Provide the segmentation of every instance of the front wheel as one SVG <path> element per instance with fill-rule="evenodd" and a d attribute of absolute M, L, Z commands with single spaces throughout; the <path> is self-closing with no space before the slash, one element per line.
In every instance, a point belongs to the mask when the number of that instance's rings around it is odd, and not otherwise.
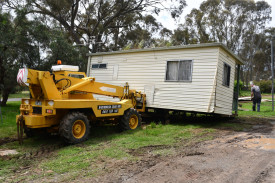
<path fill-rule="evenodd" d="M 89 121 L 86 116 L 82 113 L 78 112 L 74 112 L 66 115 L 62 120 L 60 124 L 59 131 L 60 136 L 64 139 L 65 142 L 72 144 L 76 144 L 84 141 L 87 140 L 88 137 L 90 132 L 90 126 Z"/>
<path fill-rule="evenodd" d="M 24 132 L 28 138 L 35 136 L 34 135 L 34 130 L 25 126 L 24 127 Z"/>
<path fill-rule="evenodd" d="M 119 125 L 122 131 L 123 130 L 132 130 L 136 129 L 141 126 L 141 116 L 136 109 L 132 108 L 129 109 L 124 112 L 124 114 L 120 120 Z"/>

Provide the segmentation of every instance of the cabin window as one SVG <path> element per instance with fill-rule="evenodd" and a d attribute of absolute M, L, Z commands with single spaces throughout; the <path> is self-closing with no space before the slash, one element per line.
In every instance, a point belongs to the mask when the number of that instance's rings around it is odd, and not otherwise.
<path fill-rule="evenodd" d="M 103 63 L 101 64 L 92 64 L 92 69 L 106 69 L 107 68 L 107 64 L 105 63 L 106 64 Z"/>
<path fill-rule="evenodd" d="M 192 60 L 181 60 L 177 61 L 167 61 L 166 77 L 166 81 L 192 81 Z"/>
<path fill-rule="evenodd" d="M 230 76 L 231 68 L 228 64 L 224 63 L 224 67 L 223 78 L 223 85 L 229 87 L 230 83 Z"/>
<path fill-rule="evenodd" d="M 78 78 L 80 79 L 86 77 L 84 75 L 80 74 L 70 74 L 67 76 L 71 77 Z"/>

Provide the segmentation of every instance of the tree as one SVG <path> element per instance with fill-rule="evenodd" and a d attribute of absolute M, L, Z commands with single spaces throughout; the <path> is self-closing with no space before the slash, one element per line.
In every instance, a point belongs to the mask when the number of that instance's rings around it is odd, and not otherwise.
<path fill-rule="evenodd" d="M 18 68 L 18 64 L 17 66 L 18 61 L 16 57 L 17 53 L 17 39 L 16 35 L 17 27 L 16 28 L 11 20 L 11 16 L 9 14 L 0 12 L 0 33 L 1 31 L 0 38 L 0 90 L 1 88 L 0 93 L 2 94 L 3 100 L 1 101 L 1 105 L 6 105 L 9 93 L 13 90 L 16 80 L 16 71 Z"/>
<path fill-rule="evenodd" d="M 246 84 L 253 80 L 259 81 L 260 80 L 266 80 L 270 79 L 271 73 L 271 56 L 270 58 L 271 52 L 271 41 L 272 37 L 275 33 L 275 28 L 269 28 L 264 31 L 264 33 L 260 34 L 255 34 L 253 39 L 250 40 L 250 42 L 246 42 L 242 48 L 239 55 L 244 60 L 246 60 L 245 64 L 243 68 L 242 80 L 246 82 Z"/>
<path fill-rule="evenodd" d="M 1 13 L 1 33 L 1 45 L 0 68 L 1 72 L 0 85 L 2 85 L 3 98 L 2 105 L 5 105 L 9 94 L 15 86 L 15 78 L 19 67 L 25 67 L 42 70 L 48 70 L 53 63 L 58 59 L 63 60 L 63 63 L 79 65 L 81 70 L 84 70 L 86 66 L 86 55 L 88 51 L 92 52 L 114 50 L 121 49 L 130 44 L 134 47 L 142 48 L 153 43 L 152 34 L 156 33 L 161 26 L 152 15 L 143 14 L 146 10 L 158 14 L 161 10 L 166 9 L 170 11 L 172 17 L 176 18 L 181 14 L 182 10 L 186 5 L 184 0 L 169 0 L 175 2 L 172 6 L 167 8 L 163 5 L 161 0 L 62 0 L 58 1 L 54 0 L 24 0 L 22 1 L 12 0 L 1 1 L 1 11 L 11 12 L 17 16 L 13 17 L 8 13 Z"/>
<path fill-rule="evenodd" d="M 158 13 L 163 9 L 169 9 L 172 17 L 176 18 L 181 14 L 182 10 L 186 5 L 185 0 L 168 0 L 174 2 L 172 6 L 167 8 L 162 5 L 164 1 L 158 0 L 83 0 L 62 0 L 58 1 L 54 0 L 27 0 L 23 1 L 7 0 L 5 5 L 12 9 L 16 9 L 19 7 L 25 8 L 27 14 L 31 14 L 36 17 L 43 19 L 53 25 L 60 26 L 66 31 L 70 40 L 75 43 L 88 45 L 92 44 L 92 47 L 89 47 L 91 52 L 96 52 L 102 44 L 98 43 L 106 43 L 106 41 L 114 45 L 114 49 L 117 49 L 118 39 L 120 33 L 119 29 L 130 29 L 131 25 L 135 23 L 137 16 L 142 16 L 142 12 L 149 11 L 156 13 Z M 148 17 L 143 18 L 145 23 Z M 109 37 L 113 35 L 114 41 Z M 104 46 L 108 48 L 109 44 Z"/>
<path fill-rule="evenodd" d="M 0 32 L 1 30 L 0 39 L 0 85 L 2 86 L 0 89 L 3 99 L 0 105 L 6 105 L 9 94 L 14 91 L 16 84 L 16 78 L 18 69 L 24 67 L 41 70 L 50 70 L 51 66 L 59 59 L 63 60 L 66 64 L 79 65 L 81 70 L 84 71 L 86 66 L 86 56 L 84 59 L 80 53 L 87 52 L 87 48 L 75 47 L 67 41 L 66 35 L 58 30 L 53 30 L 42 24 L 40 21 L 36 20 L 29 21 L 25 16 L 24 12 L 18 11 L 16 16 L 13 20 L 10 14 L 0 12 Z M 45 51 L 49 54 L 46 56 Z"/>
<path fill-rule="evenodd" d="M 190 14 L 187 15 L 185 24 L 181 25 L 178 29 L 174 31 L 173 40 L 174 43 L 185 44 L 200 43 L 219 42 L 223 43 L 231 50 L 238 55 L 244 60 L 245 64 L 242 68 L 242 73 L 241 78 L 246 80 L 247 82 L 253 80 L 253 73 L 255 72 L 256 78 L 259 78 L 265 67 L 259 60 L 265 52 L 262 48 L 266 47 L 266 43 L 264 34 L 266 23 L 270 20 L 271 8 L 266 1 L 261 1 L 230 0 L 207 0 L 202 3 L 199 9 L 193 9 Z M 258 67 L 257 72 L 253 67 L 257 65 Z"/>
<path fill-rule="evenodd" d="M 255 34 L 263 32 L 265 28 L 267 21 L 271 20 L 270 14 L 271 12 L 271 7 L 264 1 L 258 1 L 255 3 L 254 1 L 238 0 L 207 0 L 201 4 L 199 9 L 193 9 L 190 14 L 186 15 L 186 22 L 181 29 L 188 33 L 196 38 L 199 43 L 214 42 L 220 42 L 224 43 L 227 47 L 233 51 L 238 54 L 246 38 Z M 191 40 L 193 39 L 191 36 Z"/>

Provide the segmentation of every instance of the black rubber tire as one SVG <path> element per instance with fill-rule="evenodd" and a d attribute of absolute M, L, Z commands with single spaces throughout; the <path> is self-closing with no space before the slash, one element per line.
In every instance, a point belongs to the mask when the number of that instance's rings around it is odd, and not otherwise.
<path fill-rule="evenodd" d="M 133 108 L 131 108 L 125 111 L 123 116 L 120 119 L 119 124 L 119 128 L 124 131 L 127 130 L 134 130 L 140 127 L 141 125 L 141 116 L 137 110 Z M 136 116 L 138 120 L 138 124 L 136 128 L 134 129 L 131 128 L 129 123 L 130 121 L 130 119 L 132 115 L 135 115 Z"/>
<path fill-rule="evenodd" d="M 71 112 L 73 113 L 69 113 L 65 116 L 63 118 L 60 123 L 59 130 L 59 134 L 63 140 L 67 143 L 71 144 L 75 144 L 80 143 L 88 139 L 88 138 L 90 131 L 90 124 L 88 119 L 87 116 L 82 113 L 78 112 Z M 73 133 L 73 124 L 78 120 L 80 120 L 84 122 L 86 128 L 85 129 L 84 135 L 80 138 L 76 138 Z"/>
<path fill-rule="evenodd" d="M 34 132 L 33 129 L 29 128 L 25 126 L 24 127 L 24 132 L 28 138 L 30 138 L 34 136 Z"/>

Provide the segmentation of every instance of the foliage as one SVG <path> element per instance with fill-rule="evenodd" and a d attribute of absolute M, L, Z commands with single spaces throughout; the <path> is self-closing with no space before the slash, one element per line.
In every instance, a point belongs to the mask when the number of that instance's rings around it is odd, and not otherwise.
<path fill-rule="evenodd" d="M 270 80 L 263 80 L 259 81 L 254 81 L 254 84 L 260 87 L 261 92 L 264 93 L 271 93 L 272 85 L 272 81 Z"/>
<path fill-rule="evenodd" d="M 204 43 L 219 42 L 223 43 L 231 50 L 239 56 L 244 61 L 244 65 L 241 68 L 241 79 L 248 85 L 249 81 L 264 79 L 268 79 L 270 75 L 270 41 L 271 37 L 275 32 L 275 28 L 266 29 L 266 25 L 271 19 L 271 7 L 267 2 L 263 1 L 228 0 L 207 0 L 202 2 L 198 9 L 194 9 L 185 17 L 185 23 L 180 25 L 174 32 L 172 39 L 173 44 L 189 44 Z"/>
<path fill-rule="evenodd" d="M 159 0 L 139 0 L 135 1 L 131 0 L 124 0 L 120 1 L 112 0 L 106 1 L 102 0 L 96 1 L 84 1 L 76 0 L 72 1 L 66 0 L 58 1 L 47 0 L 49 1 L 33 0 L 18 1 L 16 0 L 8 0 L 5 5 L 11 9 L 15 9 L 18 7 L 22 7 L 26 9 L 26 13 L 43 20 L 49 21 L 51 25 L 57 26 L 61 26 L 63 30 L 67 33 L 69 39 L 78 44 L 92 45 L 90 51 L 95 52 L 103 50 L 116 50 L 124 47 L 132 41 L 134 45 L 142 40 L 150 40 L 152 33 L 156 32 L 160 26 L 152 15 L 144 14 L 144 12 L 148 12 L 150 14 L 157 14 L 164 9 L 169 10 L 173 18 L 177 18 L 182 13 L 182 9 L 186 6 L 185 0 L 169 0 L 173 4 L 168 7 L 163 7 L 163 1 Z M 137 38 L 137 42 L 134 42 L 135 38 Z"/>
<path fill-rule="evenodd" d="M 24 33 L 20 27 L 15 26 L 11 19 L 11 18 L 10 14 L 0 12 L 0 33 L 1 31 L 0 38 L 0 94 L 2 94 L 3 98 L 2 102 L 1 100 L 1 105 L 5 105 L 8 97 L 9 93 L 13 92 L 16 80 L 16 74 L 20 64 L 21 58 L 23 59 L 24 57 L 25 56 L 20 53 L 19 49 L 27 49 L 27 45 L 26 45 L 28 40 L 24 40 L 20 39 L 19 35 Z"/>
<path fill-rule="evenodd" d="M 242 90 L 243 86 L 244 86 L 242 81 L 239 81 L 239 92 Z M 234 90 L 236 93 L 237 89 L 237 80 L 235 80 L 234 83 Z"/>
<path fill-rule="evenodd" d="M 86 59 L 87 47 L 75 47 L 68 40 L 65 34 L 61 31 L 49 28 L 36 19 L 32 20 L 28 20 L 23 10 L 18 10 L 15 18 L 13 19 L 10 14 L 0 12 L 0 31 L 1 29 L 0 42 L 0 93 L 2 93 L 3 99 L 0 104 L 5 106 L 10 93 L 14 93 L 16 88 L 16 78 L 19 67 L 24 67 L 41 70 L 50 70 L 51 66 L 55 64 L 58 59 L 63 60 L 63 64 L 79 65 L 81 71 L 86 70 Z"/>
<path fill-rule="evenodd" d="M 254 1 L 220 0 L 207 0 L 201 4 L 199 9 L 193 9 L 186 17 L 186 22 L 183 26 L 183 30 L 194 36 L 200 43 L 213 42 L 221 42 L 225 44 L 228 48 L 235 52 L 237 52 L 241 48 L 245 38 L 253 36 L 256 33 L 260 33 L 264 30 L 266 22 L 270 20 L 271 7 L 267 3 L 263 1 L 259 1 L 255 3 Z"/>

